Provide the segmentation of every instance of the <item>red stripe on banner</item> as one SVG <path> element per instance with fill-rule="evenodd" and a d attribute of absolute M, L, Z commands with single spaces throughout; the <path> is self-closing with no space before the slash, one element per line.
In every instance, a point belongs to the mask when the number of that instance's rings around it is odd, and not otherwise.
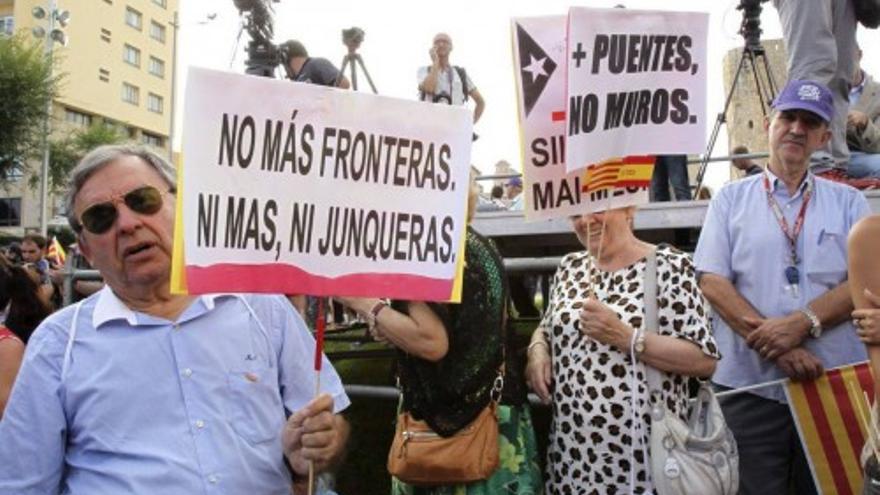
<path fill-rule="evenodd" d="M 627 164 L 638 164 L 653 165 L 655 162 L 655 157 L 650 155 L 632 155 L 628 156 L 624 156 L 620 163 Z"/>
<path fill-rule="evenodd" d="M 854 366 L 855 372 L 861 386 L 862 390 L 868 394 L 869 402 L 873 405 L 874 399 L 874 382 L 869 363 L 867 361 Z"/>
<path fill-rule="evenodd" d="M 846 472 L 832 435 L 829 422 L 820 400 L 815 382 L 811 381 L 802 383 L 804 394 L 811 412 L 813 421 L 815 424 L 817 433 L 820 439 L 838 495 L 851 495 L 852 491 L 846 476 Z"/>
<path fill-rule="evenodd" d="M 625 180 L 619 181 L 615 183 L 615 187 L 619 188 L 630 187 L 636 187 L 641 188 L 650 186 L 651 180 L 649 179 L 647 180 Z"/>
<path fill-rule="evenodd" d="M 565 121 L 566 115 L 565 111 L 553 111 L 551 115 L 551 119 L 554 123 L 555 122 Z"/>
<path fill-rule="evenodd" d="M 856 459 L 859 459 L 861 450 L 865 439 L 861 431 L 859 418 L 855 411 L 840 369 L 835 369 L 827 372 L 827 374 L 834 397 L 834 402 L 838 409 L 848 436 L 850 444 Z M 862 397 L 860 396 L 854 399 L 861 401 Z"/>
<path fill-rule="evenodd" d="M 186 267 L 187 289 L 190 294 L 200 294 L 224 292 L 279 293 L 292 293 L 325 296 L 383 297 L 406 300 L 448 301 L 452 294 L 453 279 L 440 279 L 408 274 L 388 274 L 364 273 L 347 275 L 334 278 L 314 275 L 294 266 L 280 264 L 248 265 L 223 263 L 204 267 L 191 265 Z"/>

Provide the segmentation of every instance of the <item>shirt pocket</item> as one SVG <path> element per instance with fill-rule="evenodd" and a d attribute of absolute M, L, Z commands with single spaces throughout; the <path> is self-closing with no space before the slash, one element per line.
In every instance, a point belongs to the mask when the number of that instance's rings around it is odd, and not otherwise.
<path fill-rule="evenodd" d="M 847 263 L 845 251 L 846 236 L 842 230 L 825 228 L 820 231 L 818 244 L 812 248 L 813 253 L 805 259 L 807 277 L 811 283 L 829 289 L 834 287 L 846 279 L 847 269 Z"/>
<path fill-rule="evenodd" d="M 284 409 L 281 400 L 275 369 L 266 367 L 256 367 L 249 370 L 242 369 L 229 372 L 227 378 L 230 395 L 229 408 L 229 419 L 232 427 L 240 436 L 252 444 L 256 444 L 278 439 L 281 433 L 285 419 Z"/>

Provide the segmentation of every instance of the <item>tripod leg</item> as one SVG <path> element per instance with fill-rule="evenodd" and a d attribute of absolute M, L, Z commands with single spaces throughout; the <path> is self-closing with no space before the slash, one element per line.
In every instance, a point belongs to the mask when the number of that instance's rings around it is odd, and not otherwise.
<path fill-rule="evenodd" d="M 357 54 L 356 61 L 360 66 L 366 78 L 371 89 L 374 94 L 378 94 L 378 92 L 365 65 L 361 56 Z"/>
<path fill-rule="evenodd" d="M 705 152 L 703 156 L 697 176 L 694 197 L 699 197 L 708 164 L 713 150 L 719 134 L 721 125 L 726 123 L 726 114 L 730 105 L 744 66 L 745 66 L 748 49 L 744 48 L 736 71 L 734 76 L 722 110 L 718 115 Z"/>
<path fill-rule="evenodd" d="M 352 89 L 356 91 L 358 90 L 357 75 L 357 57 L 355 56 L 351 64 L 351 81 Z"/>

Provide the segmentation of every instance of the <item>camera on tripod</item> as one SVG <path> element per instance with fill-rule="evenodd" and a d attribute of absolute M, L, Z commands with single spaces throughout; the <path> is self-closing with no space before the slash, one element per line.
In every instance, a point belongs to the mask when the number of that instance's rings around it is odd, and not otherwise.
<path fill-rule="evenodd" d="M 760 38 L 762 31 L 760 27 L 760 17 L 762 10 L 761 3 L 769 0 L 740 0 L 740 4 L 737 6 L 737 10 L 743 10 L 743 19 L 738 33 L 744 37 L 746 49 L 761 49 Z"/>
<path fill-rule="evenodd" d="M 365 33 L 363 29 L 354 26 L 350 28 L 342 30 L 342 42 L 348 49 L 351 54 L 358 49 L 364 40 Z"/>
<path fill-rule="evenodd" d="M 271 4 L 281 0 L 232 0 L 243 19 L 243 29 L 247 30 L 250 37 L 247 50 L 248 56 L 245 72 L 248 74 L 266 77 L 274 77 L 276 68 L 283 60 L 283 55 L 279 47 L 272 43 L 273 33 L 273 10 Z"/>

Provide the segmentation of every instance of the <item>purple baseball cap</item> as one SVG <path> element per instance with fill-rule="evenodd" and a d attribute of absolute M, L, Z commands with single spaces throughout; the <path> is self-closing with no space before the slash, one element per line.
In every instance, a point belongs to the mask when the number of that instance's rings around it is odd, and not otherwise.
<path fill-rule="evenodd" d="M 522 187 L 522 180 L 518 177 L 512 177 L 514 178 L 510 178 L 507 182 L 507 185 L 510 186 Z"/>
<path fill-rule="evenodd" d="M 773 108 L 780 111 L 789 110 L 806 110 L 819 116 L 825 121 L 830 123 L 834 114 L 832 94 L 824 84 L 806 80 L 795 80 L 789 82 L 776 97 L 772 104 Z"/>

